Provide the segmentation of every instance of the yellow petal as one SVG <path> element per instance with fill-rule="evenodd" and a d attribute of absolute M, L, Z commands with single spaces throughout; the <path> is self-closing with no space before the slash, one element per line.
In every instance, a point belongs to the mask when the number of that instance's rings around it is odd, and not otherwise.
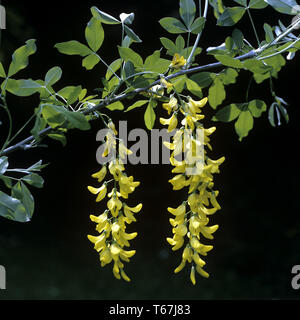
<path fill-rule="evenodd" d="M 131 280 L 125 273 L 122 268 L 121 270 L 121 276 L 125 281 L 130 282 Z"/>
<path fill-rule="evenodd" d="M 196 267 L 196 271 L 202 276 L 206 278 L 210 277 L 209 276 L 209 274 L 205 271 L 198 265 Z"/>
<path fill-rule="evenodd" d="M 93 174 L 92 175 L 93 178 L 97 178 L 99 183 L 100 182 L 104 179 L 105 175 L 106 177 L 107 170 L 106 165 L 103 165 L 101 169 L 99 169 L 101 170 Z"/>
<path fill-rule="evenodd" d="M 96 202 L 99 202 L 105 198 L 107 191 L 106 182 L 100 189 L 99 187 L 99 192 L 97 198 L 96 197 Z"/>
<path fill-rule="evenodd" d="M 87 187 L 90 192 L 94 194 L 98 194 L 100 188 L 96 188 L 91 186 L 89 186 Z"/>
<path fill-rule="evenodd" d="M 180 215 L 184 215 L 186 212 L 186 206 L 184 201 L 180 206 L 175 209 L 173 208 L 168 207 L 167 210 L 172 214 L 176 216 Z"/>
<path fill-rule="evenodd" d="M 197 284 L 196 283 L 195 274 L 195 269 L 193 265 L 191 268 L 190 277 L 190 279 L 193 285 Z"/>
<path fill-rule="evenodd" d="M 185 267 L 186 263 L 186 261 L 182 260 L 182 262 L 180 264 L 174 271 L 175 274 L 179 272 Z"/>

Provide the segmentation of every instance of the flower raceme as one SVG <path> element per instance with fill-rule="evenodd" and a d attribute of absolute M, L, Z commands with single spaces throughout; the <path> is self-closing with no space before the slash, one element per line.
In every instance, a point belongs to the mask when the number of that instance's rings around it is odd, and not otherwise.
<path fill-rule="evenodd" d="M 172 151 L 170 158 L 170 163 L 174 166 L 172 173 L 176 174 L 173 178 L 168 181 L 173 185 L 173 190 L 178 190 L 188 187 L 188 192 L 187 199 L 176 208 L 169 207 L 168 210 L 174 217 L 169 220 L 172 227 L 173 237 L 166 238 L 173 251 L 183 248 L 181 264 L 173 271 L 176 273 L 180 272 L 186 265 L 187 263 L 191 264 L 190 275 L 191 282 L 195 285 L 196 281 L 195 272 L 206 278 L 210 275 L 203 268 L 206 263 L 200 256 L 206 256 L 209 251 L 213 249 L 213 246 L 202 244 L 202 238 L 213 239 L 213 233 L 218 229 L 218 225 L 208 226 L 210 216 L 221 208 L 216 199 L 220 191 L 213 190 L 214 185 L 213 180 L 213 173 L 219 173 L 219 167 L 225 159 L 224 157 L 217 160 L 213 160 L 208 157 L 206 149 L 212 149 L 209 136 L 215 131 L 215 127 L 205 129 L 200 121 L 205 117 L 201 113 L 201 109 L 207 104 L 207 97 L 197 102 L 189 97 L 187 102 L 181 100 L 180 106 L 176 97 L 171 96 L 169 103 L 163 104 L 163 108 L 167 110 L 169 115 L 173 113 L 169 119 L 160 119 L 161 124 L 168 125 L 168 132 L 176 129 L 178 122 L 178 110 L 183 116 L 182 127 L 178 129 L 172 139 L 172 143 L 164 142 L 164 145 Z"/>
<path fill-rule="evenodd" d="M 130 154 L 130 150 L 126 148 L 121 141 L 117 151 L 116 135 L 118 134 L 112 121 L 109 121 L 108 126 L 109 130 L 105 138 L 105 146 L 103 156 L 108 156 L 112 150 L 118 157 L 111 160 L 108 165 L 106 164 L 97 172 L 91 175 L 99 182 L 103 184 L 99 187 L 88 186 L 88 189 L 92 194 L 97 195 L 96 202 L 100 202 L 108 196 L 107 209 L 98 216 L 90 215 L 90 220 L 96 223 L 96 231 L 100 234 L 97 236 L 88 235 L 88 239 L 94 244 L 94 248 L 99 254 L 101 265 L 103 267 L 108 264 L 113 263 L 113 274 L 118 279 L 122 278 L 126 281 L 131 281 L 124 271 L 124 263 L 121 261 L 129 262 L 131 257 L 135 254 L 135 250 L 126 250 L 125 247 L 130 247 L 129 241 L 133 239 L 137 236 L 137 232 L 130 233 L 126 233 L 126 224 L 136 221 L 134 214 L 139 212 L 143 208 L 141 203 L 133 207 L 128 206 L 122 199 L 128 199 L 128 196 L 139 186 L 140 182 L 134 180 L 133 176 L 128 177 L 125 172 L 125 168 L 122 160 L 126 154 Z M 109 184 L 115 182 L 109 193 L 108 192 Z M 112 179 L 101 182 L 110 174 Z"/>

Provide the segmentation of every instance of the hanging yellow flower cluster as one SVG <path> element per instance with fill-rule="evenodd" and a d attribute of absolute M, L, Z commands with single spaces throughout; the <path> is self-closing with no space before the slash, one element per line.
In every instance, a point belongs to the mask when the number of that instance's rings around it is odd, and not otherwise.
<path fill-rule="evenodd" d="M 96 202 L 103 200 L 107 195 L 109 199 L 107 202 L 107 208 L 103 213 L 98 216 L 90 215 L 90 219 L 97 224 L 96 229 L 100 235 L 96 236 L 88 235 L 88 238 L 94 245 L 95 250 L 100 253 L 100 261 L 102 267 L 112 262 L 114 263 L 113 268 L 113 274 L 118 279 L 122 278 L 127 281 L 131 281 L 124 271 L 124 265 L 121 260 L 128 262 L 131 257 L 135 254 L 135 250 L 125 250 L 124 247 L 130 247 L 129 240 L 133 239 L 137 236 L 137 232 L 130 233 L 126 233 L 126 224 L 136 221 L 134 214 L 140 211 L 142 207 L 141 203 L 134 207 L 130 207 L 124 202 L 120 198 L 128 199 L 128 195 L 133 192 L 140 182 L 134 181 L 133 176 L 128 177 L 125 172 L 125 168 L 122 160 L 126 154 L 131 154 L 130 150 L 126 148 L 121 140 L 117 145 L 117 140 L 116 135 L 118 134 L 112 121 L 110 121 L 107 126 L 109 129 L 104 139 L 106 139 L 102 156 L 105 157 L 111 154 L 117 155 L 110 160 L 108 165 L 104 164 L 100 170 L 92 175 L 100 184 L 109 173 L 112 177 L 110 181 L 106 180 L 99 188 L 88 186 L 88 190 L 93 194 L 97 195 Z M 109 193 L 107 194 L 109 183 L 114 183 L 114 185 Z"/>
<path fill-rule="evenodd" d="M 224 157 L 214 161 L 208 157 L 205 147 L 212 149 L 209 136 L 216 130 L 215 126 L 205 130 L 200 122 L 205 117 L 201 113 L 201 109 L 207 102 L 207 97 L 197 102 L 188 96 L 188 103 L 178 96 L 179 102 L 173 94 L 168 103 L 163 103 L 163 108 L 166 109 L 171 117 L 167 119 L 160 118 L 160 122 L 164 125 L 168 125 L 168 131 L 171 132 L 178 127 L 178 111 L 183 114 L 182 127 L 177 130 L 172 138 L 172 143 L 164 142 L 165 146 L 171 150 L 170 162 L 175 168 L 171 171 L 177 174 L 169 181 L 173 186 L 173 190 L 178 190 L 189 186 L 187 200 L 182 202 L 177 208 L 168 208 L 168 211 L 175 217 L 169 219 L 172 226 L 173 238 L 167 238 L 168 243 L 172 246 L 172 250 L 178 250 L 184 246 L 181 264 L 173 271 L 177 273 L 183 269 L 187 262 L 191 264 L 190 279 L 195 286 L 196 281 L 195 274 L 195 270 L 201 275 L 206 277 L 210 275 L 202 269 L 206 262 L 199 256 L 205 256 L 214 246 L 202 244 L 202 237 L 209 239 L 213 239 L 213 233 L 218 229 L 218 225 L 208 226 L 209 220 L 209 216 L 215 213 L 220 207 L 216 199 L 219 192 L 213 190 L 214 185 L 213 180 L 213 173 L 219 173 L 219 167 L 225 159 Z M 177 157 L 181 157 L 180 161 Z"/>

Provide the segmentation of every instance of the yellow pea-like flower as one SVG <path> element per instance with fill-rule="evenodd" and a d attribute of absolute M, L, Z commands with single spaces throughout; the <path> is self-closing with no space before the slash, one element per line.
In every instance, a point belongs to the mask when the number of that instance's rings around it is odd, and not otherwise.
<path fill-rule="evenodd" d="M 175 54 L 170 65 L 171 68 L 173 68 L 177 69 L 183 67 L 186 63 L 186 59 L 182 56 L 181 56 L 177 53 L 175 53 Z"/>
<path fill-rule="evenodd" d="M 187 260 L 190 264 L 192 260 L 192 257 L 193 251 L 191 247 L 187 246 L 186 246 L 183 251 L 182 255 L 182 259 L 185 260 Z"/>
<path fill-rule="evenodd" d="M 172 132 L 177 126 L 178 122 L 176 115 L 176 113 L 172 113 L 174 114 L 169 118 L 170 119 L 160 118 L 160 123 L 164 125 L 168 125 L 168 129 L 167 130 L 168 132 Z"/>
<path fill-rule="evenodd" d="M 108 123 L 108 128 L 112 130 L 115 135 L 118 135 L 118 133 L 115 127 L 115 124 L 110 120 Z"/>
<path fill-rule="evenodd" d="M 180 206 L 175 209 L 173 208 L 168 207 L 167 210 L 172 214 L 176 216 L 180 216 L 185 214 L 186 212 L 186 206 L 184 201 Z"/>
<path fill-rule="evenodd" d="M 177 110 L 178 108 L 178 103 L 177 99 L 173 96 L 172 96 L 169 101 L 168 103 L 163 103 L 162 106 L 166 111 L 167 109 L 167 111 L 170 116 L 171 112 L 172 112 Z"/>
<path fill-rule="evenodd" d="M 122 203 L 118 198 L 117 196 L 114 196 L 107 202 L 107 206 L 110 211 L 111 212 L 113 217 L 117 217 L 119 211 L 122 207 Z"/>
<path fill-rule="evenodd" d="M 179 190 L 186 186 L 187 184 L 187 180 L 185 179 L 185 175 L 181 174 L 179 174 L 177 175 L 168 181 L 173 185 L 173 190 Z"/>
<path fill-rule="evenodd" d="M 107 169 L 106 165 L 103 165 L 101 169 L 97 172 L 93 174 L 92 173 L 92 177 L 98 179 L 98 182 L 101 182 L 105 177 L 107 173 Z"/>

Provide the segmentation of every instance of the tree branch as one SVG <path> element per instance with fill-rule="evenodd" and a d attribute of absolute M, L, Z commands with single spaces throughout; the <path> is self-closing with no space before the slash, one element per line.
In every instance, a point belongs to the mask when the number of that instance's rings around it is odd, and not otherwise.
<path fill-rule="evenodd" d="M 123 100 L 129 97 L 131 97 L 146 91 L 152 87 L 160 83 L 160 79 L 155 81 L 147 87 L 142 88 L 138 88 L 132 91 L 127 93 L 121 94 L 112 99 L 106 100 L 88 109 L 83 111 L 82 114 L 87 115 L 99 110 L 102 108 L 107 106 L 115 102 Z M 201 66 L 179 71 L 164 78 L 168 81 L 175 78 L 180 76 L 217 68 L 224 67 L 219 61 L 214 63 L 208 64 Z M 16 144 L 5 149 L 0 153 L 0 156 L 5 156 L 12 153 L 18 150 L 25 150 L 31 148 L 28 146 L 33 140 L 34 142 L 35 137 L 31 135 L 25 139 L 17 143 Z M 240 60 L 244 60 L 252 58 L 258 54 L 253 50 L 245 54 L 235 58 L 235 59 Z M 44 137 L 54 129 L 50 126 L 37 133 L 40 138 Z"/>

